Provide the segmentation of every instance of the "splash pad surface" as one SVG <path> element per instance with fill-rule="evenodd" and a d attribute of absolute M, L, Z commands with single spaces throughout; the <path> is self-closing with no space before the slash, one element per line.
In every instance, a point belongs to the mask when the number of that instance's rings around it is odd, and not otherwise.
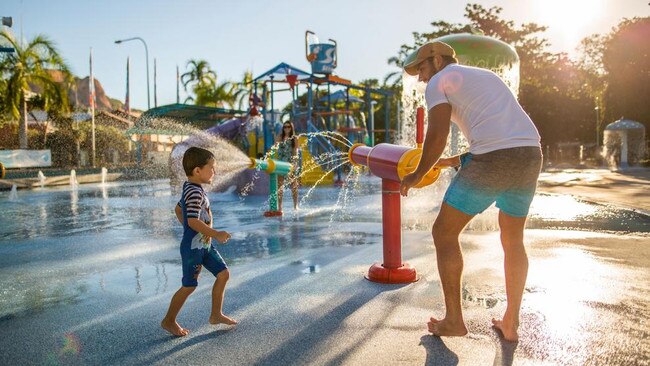
<path fill-rule="evenodd" d="M 377 360 L 395 363 L 487 364 L 513 356 L 516 363 L 631 364 L 647 361 L 647 325 L 650 314 L 646 301 L 650 288 L 646 275 L 650 226 L 647 217 L 605 206 L 593 205 L 564 196 L 537 195 L 526 237 L 531 266 L 522 311 L 521 341 L 516 348 L 501 342 L 489 325 L 490 318 L 500 316 L 505 306 L 500 246 L 491 211 L 461 236 L 465 258 L 463 305 L 471 335 L 461 338 L 437 338 L 426 335 L 426 319 L 440 315 L 442 301 L 429 230 L 439 202 L 419 196 L 404 201 L 403 257 L 418 269 L 421 279 L 413 285 L 377 285 L 362 278 L 371 262 L 381 259 L 381 215 L 380 180 L 362 175 L 357 190 L 349 190 L 347 199 L 340 197 L 341 188 L 315 188 L 296 215 L 288 209 L 282 219 L 262 219 L 267 197 L 249 196 L 242 200 L 233 193 L 210 193 L 216 226 L 232 232 L 232 241 L 219 248 L 232 269 L 224 308 L 241 322 L 236 329 L 213 328 L 207 324 L 212 277 L 203 273 L 199 287 L 179 316 L 179 322 L 193 331 L 188 337 L 174 340 L 157 327 L 172 294 L 180 284 L 178 245 L 181 230 L 171 211 L 177 199 L 167 181 L 117 183 L 82 185 L 75 191 L 60 187 L 18 192 L 17 200 L 8 201 L 7 192 L 1 192 L 0 288 L 3 294 L 0 305 L 0 348 L 7 363 L 19 364 L 48 362 L 103 364 L 197 363 L 214 358 L 225 364 L 376 364 Z M 30 353 L 21 351 L 30 343 Z"/>

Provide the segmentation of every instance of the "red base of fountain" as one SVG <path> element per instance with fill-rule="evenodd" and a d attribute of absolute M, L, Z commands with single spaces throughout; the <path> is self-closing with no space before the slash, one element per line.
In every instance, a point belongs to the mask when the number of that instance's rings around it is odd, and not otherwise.
<path fill-rule="evenodd" d="M 367 279 L 373 282 L 392 284 L 399 284 L 416 282 L 418 279 L 416 269 L 407 263 L 403 263 L 401 267 L 393 268 L 387 268 L 379 263 L 374 263 L 370 268 L 366 276 Z"/>

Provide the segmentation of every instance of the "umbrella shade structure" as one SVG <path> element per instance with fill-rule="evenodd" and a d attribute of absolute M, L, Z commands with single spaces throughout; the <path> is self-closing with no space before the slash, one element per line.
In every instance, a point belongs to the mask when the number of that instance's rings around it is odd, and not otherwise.
<path fill-rule="evenodd" d="M 646 153 L 645 144 L 645 126 L 639 122 L 622 118 L 606 126 L 603 133 L 604 151 L 604 156 L 611 170 L 616 170 L 620 168 L 625 168 L 629 165 L 635 165 L 644 159 Z"/>
<path fill-rule="evenodd" d="M 287 75 L 297 75 L 297 80 L 305 80 L 310 78 L 311 74 L 283 62 L 257 77 L 252 82 L 269 81 L 287 81 Z"/>
<path fill-rule="evenodd" d="M 341 90 L 338 91 L 333 93 L 329 94 L 330 100 L 330 101 L 334 103 L 342 101 L 346 101 L 347 97 L 345 91 Z M 362 99 L 352 95 L 349 95 L 349 101 L 352 102 L 361 103 L 365 102 Z M 328 96 L 326 96 L 319 99 L 319 102 L 327 102 L 328 98 Z"/>

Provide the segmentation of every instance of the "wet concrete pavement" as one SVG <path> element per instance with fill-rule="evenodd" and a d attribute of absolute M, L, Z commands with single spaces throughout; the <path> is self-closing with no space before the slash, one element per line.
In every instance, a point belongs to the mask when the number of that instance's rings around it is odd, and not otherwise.
<path fill-rule="evenodd" d="M 463 307 L 470 334 L 460 338 L 428 336 L 425 322 L 431 316 L 442 316 L 443 306 L 434 250 L 428 230 L 413 229 L 404 233 L 403 259 L 417 268 L 421 280 L 410 285 L 385 285 L 369 282 L 362 277 L 373 262 L 382 260 L 378 197 L 371 194 L 354 199 L 364 210 L 355 217 L 326 222 L 331 217 L 326 207 L 296 220 L 265 221 L 240 215 L 229 217 L 222 224 L 235 234 L 231 243 L 223 248 L 231 270 L 224 311 L 241 322 L 234 328 L 208 325 L 212 276 L 202 273 L 199 287 L 182 310 L 178 321 L 193 332 L 188 337 L 173 338 L 158 327 L 181 277 L 175 231 L 168 228 L 174 218 L 164 209 L 154 219 L 129 223 L 144 212 L 174 202 L 159 190 L 139 192 L 135 209 L 131 198 L 108 191 L 109 201 L 101 199 L 103 193 L 82 192 L 70 201 L 79 212 L 100 210 L 98 216 L 80 216 L 55 228 L 42 226 L 47 235 L 16 226 L 12 236 L 1 245 L 0 278 L 3 296 L 0 321 L 0 363 L 10 365 L 24 364 L 121 365 L 127 364 L 298 365 L 489 365 L 646 365 L 650 363 L 650 280 L 647 274 L 650 255 L 649 232 L 557 229 L 530 229 L 525 233 L 531 266 L 524 296 L 519 343 L 504 342 L 491 327 L 490 318 L 501 316 L 505 308 L 501 248 L 496 230 L 468 230 L 461 236 L 465 263 L 463 287 Z M 33 211 L 48 222 L 63 212 L 35 204 Z M 250 241 L 264 250 L 264 255 L 244 255 L 234 249 L 251 252 Z M 75 220 L 92 220 L 97 230 L 79 225 Z M 128 207 L 129 215 L 109 216 Z M 247 208 L 230 201 L 232 211 Z M 51 205 L 58 205 L 63 199 L 54 197 Z"/>
<path fill-rule="evenodd" d="M 540 177 L 539 184 L 539 190 L 543 192 L 570 195 L 590 201 L 615 205 L 650 215 L 650 168 L 631 168 L 622 171 L 614 172 L 603 169 L 588 169 L 578 170 L 572 169 L 543 172 Z"/>
<path fill-rule="evenodd" d="M 193 332 L 185 338 L 168 337 L 158 326 L 180 274 L 180 268 L 172 264 L 165 267 L 171 282 L 164 287 L 151 268 L 142 268 L 138 285 L 126 267 L 121 281 L 102 286 L 100 275 L 88 283 L 84 296 L 23 314 L 2 319 L 0 334 L 3 364 L 160 364 L 281 365 L 285 364 L 352 365 L 396 364 L 421 365 L 549 364 L 582 365 L 644 365 L 650 360 L 650 353 L 647 260 L 650 256 L 648 237 L 565 231 L 532 230 L 527 233 L 530 269 L 522 310 L 521 341 L 517 344 L 503 341 L 490 326 L 490 318 L 501 316 L 505 306 L 501 265 L 502 256 L 497 234 L 464 234 L 465 273 L 463 291 L 465 317 L 470 333 L 460 338 L 428 336 L 425 323 L 429 316 L 441 316 L 443 307 L 434 255 L 428 233 L 406 233 L 404 257 L 419 270 L 420 281 L 409 285 L 382 285 L 369 282 L 362 277 L 372 261 L 381 255 L 381 246 L 372 245 L 299 250 L 288 254 L 231 266 L 231 278 L 226 296 L 225 312 L 241 322 L 234 329 L 208 325 L 211 276 L 202 276 L 199 288 L 190 298 L 178 319 Z M 317 265 L 318 271 L 308 271 L 311 265 Z M 131 289 L 136 286 L 141 288 L 135 295 Z"/>

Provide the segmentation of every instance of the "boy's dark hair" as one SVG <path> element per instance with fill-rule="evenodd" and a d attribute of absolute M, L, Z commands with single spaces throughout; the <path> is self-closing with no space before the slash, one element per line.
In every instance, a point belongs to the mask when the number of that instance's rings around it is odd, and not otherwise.
<path fill-rule="evenodd" d="M 182 162 L 183 167 L 185 172 L 188 177 L 193 175 L 194 168 L 198 167 L 202 167 L 207 164 L 210 159 L 214 159 L 214 155 L 208 150 L 202 148 L 196 147 L 190 147 L 184 154 Z"/>

